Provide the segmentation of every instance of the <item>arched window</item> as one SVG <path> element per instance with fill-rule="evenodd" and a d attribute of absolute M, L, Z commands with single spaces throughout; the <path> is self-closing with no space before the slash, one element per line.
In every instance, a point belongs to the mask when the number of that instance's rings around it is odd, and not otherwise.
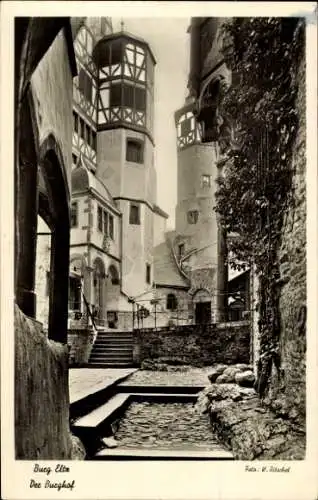
<path fill-rule="evenodd" d="M 168 294 L 167 297 L 166 309 L 174 311 L 177 307 L 177 299 L 175 295 L 173 294 Z"/>
<path fill-rule="evenodd" d="M 120 283 L 119 278 L 119 274 L 117 269 L 114 265 L 110 265 L 108 272 L 108 274 L 110 278 L 112 285 L 117 285 Z"/>

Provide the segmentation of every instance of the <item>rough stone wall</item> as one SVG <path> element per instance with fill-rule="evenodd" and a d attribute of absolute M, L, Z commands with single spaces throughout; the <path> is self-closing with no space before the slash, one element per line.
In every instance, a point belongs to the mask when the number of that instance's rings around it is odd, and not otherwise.
<path fill-rule="evenodd" d="M 298 77 L 300 84 L 297 105 L 300 120 L 298 134 L 294 145 L 293 158 L 293 166 L 294 172 L 292 197 L 282 231 L 281 246 L 279 254 L 281 279 L 283 283 L 280 300 L 281 330 L 280 348 L 281 360 L 281 372 L 279 378 L 277 372 L 273 370 L 268 398 L 271 405 L 279 412 L 284 413 L 301 424 L 305 426 L 306 364 L 306 134 L 306 84 L 305 61 L 301 62 Z"/>
<path fill-rule="evenodd" d="M 207 325 L 205 328 L 199 325 L 187 325 L 170 329 L 135 331 L 135 352 L 138 352 L 138 361 L 160 358 L 178 358 L 186 364 L 190 364 L 196 366 L 211 365 L 217 363 L 233 364 L 234 363 L 249 363 L 250 359 L 249 351 L 250 339 L 250 327 L 248 322 L 234 322 L 219 326 L 215 325 Z"/>
<path fill-rule="evenodd" d="M 16 459 L 26 459 L 31 460 L 42 459 L 50 459 L 55 460 L 68 459 L 72 458 L 72 441 L 69 429 L 69 403 L 68 380 L 68 350 L 66 346 L 48 340 L 43 333 L 41 324 L 27 317 L 15 305 L 15 431 Z"/>

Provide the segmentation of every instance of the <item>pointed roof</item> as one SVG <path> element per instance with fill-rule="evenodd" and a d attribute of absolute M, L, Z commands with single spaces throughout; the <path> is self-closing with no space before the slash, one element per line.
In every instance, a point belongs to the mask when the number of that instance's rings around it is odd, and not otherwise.
<path fill-rule="evenodd" d="M 86 166 L 85 159 L 80 155 L 76 165 L 72 172 L 72 194 L 79 193 L 85 191 L 92 190 L 104 200 L 109 203 L 118 212 L 118 208 L 109 191 L 103 182 Z"/>

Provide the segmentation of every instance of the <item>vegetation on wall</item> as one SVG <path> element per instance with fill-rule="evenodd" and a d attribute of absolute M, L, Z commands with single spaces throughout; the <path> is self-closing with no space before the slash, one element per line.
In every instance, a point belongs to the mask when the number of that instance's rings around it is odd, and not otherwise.
<path fill-rule="evenodd" d="M 273 361 L 279 372 L 280 365 L 279 344 L 280 331 L 279 302 L 281 282 L 279 273 L 278 252 L 284 215 L 292 199 L 292 152 L 298 124 L 297 110 L 295 105 L 298 89 L 297 72 L 300 60 L 304 57 L 305 22 L 296 18 L 236 18 L 225 23 L 223 27 L 223 50 L 226 63 L 232 71 L 232 86 L 224 91 L 219 110 L 222 157 L 221 164 L 224 175 L 220 176 L 216 207 L 223 229 L 235 236 L 229 240 L 229 255 L 233 256 L 233 264 L 238 266 L 237 261 L 243 261 L 250 265 L 255 265 L 260 281 L 259 303 L 260 357 L 258 380 L 258 389 L 261 397 L 265 396 Z"/>

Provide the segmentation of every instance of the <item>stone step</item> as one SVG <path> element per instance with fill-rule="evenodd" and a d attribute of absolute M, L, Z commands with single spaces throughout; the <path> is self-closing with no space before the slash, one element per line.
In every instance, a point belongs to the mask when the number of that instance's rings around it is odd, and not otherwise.
<path fill-rule="evenodd" d="M 94 344 L 94 346 L 98 345 L 107 347 L 108 346 L 112 346 L 125 347 L 125 346 L 133 348 L 134 345 L 133 342 L 127 341 L 112 341 L 108 340 L 106 341 L 98 339 L 97 339 Z"/>
<path fill-rule="evenodd" d="M 96 453 L 93 459 L 96 460 L 110 460 L 108 459 L 117 460 L 130 459 L 137 460 L 163 460 L 161 459 L 173 460 L 234 460 L 234 456 L 231 452 L 216 446 L 216 450 L 207 451 L 177 450 L 173 451 L 169 450 L 149 449 L 136 449 L 132 448 L 110 449 L 106 448 Z"/>
<path fill-rule="evenodd" d="M 89 362 L 86 366 L 86 367 L 91 368 L 132 368 L 135 366 L 133 362 L 132 361 L 116 362 L 93 361 L 95 360 L 91 361 L 89 361 Z"/>
<path fill-rule="evenodd" d="M 133 351 L 132 346 L 128 346 L 122 345 L 124 346 L 120 346 L 114 345 L 116 346 L 111 345 L 97 344 L 98 345 L 94 345 L 93 349 L 97 351 L 110 352 L 131 352 Z"/>
<path fill-rule="evenodd" d="M 92 352 L 91 357 L 91 359 L 96 358 L 108 358 L 112 359 L 116 358 L 120 359 L 125 358 L 132 359 L 132 353 L 126 352 L 102 352 L 96 351 L 98 352 Z"/>
<path fill-rule="evenodd" d="M 98 332 L 97 337 L 98 338 L 107 338 L 126 339 L 133 339 L 134 337 L 133 335 L 129 333 L 125 334 L 110 333 L 106 332 L 104 333 Z"/>
<path fill-rule="evenodd" d="M 104 404 L 100 406 L 86 415 L 80 418 L 73 423 L 73 427 L 77 428 L 86 429 L 95 429 L 109 418 L 127 402 L 129 398 L 129 394 L 125 394 L 119 393 L 114 396 L 110 399 Z"/>

